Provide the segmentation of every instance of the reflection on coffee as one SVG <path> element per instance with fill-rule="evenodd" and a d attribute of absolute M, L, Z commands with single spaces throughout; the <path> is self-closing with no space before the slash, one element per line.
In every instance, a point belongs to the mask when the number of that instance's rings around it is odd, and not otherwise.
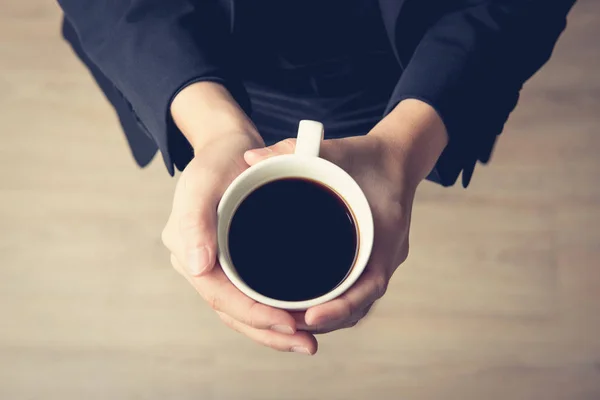
<path fill-rule="evenodd" d="M 300 178 L 287 178 L 267 183 L 255 190 L 243 200 L 232 218 L 228 238 L 229 251 L 233 265 L 242 280 L 255 291 L 270 298 L 286 301 L 300 301 L 315 298 L 329 292 L 341 283 L 351 270 L 358 249 L 358 232 L 353 215 L 344 201 L 339 195 L 327 187 L 314 181 Z"/>

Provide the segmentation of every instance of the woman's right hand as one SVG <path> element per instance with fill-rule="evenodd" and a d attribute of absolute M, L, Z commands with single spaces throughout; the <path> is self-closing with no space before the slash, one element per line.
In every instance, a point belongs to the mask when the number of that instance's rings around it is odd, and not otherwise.
<path fill-rule="evenodd" d="M 182 173 L 176 186 L 172 210 L 162 234 L 163 243 L 171 251 L 171 264 L 198 292 L 229 327 L 264 345 L 280 351 L 291 351 L 314 355 L 317 349 L 317 342 L 313 335 L 296 329 L 295 321 L 290 313 L 255 302 L 240 291 L 228 280 L 217 261 L 217 206 L 224 192 L 232 181 L 248 167 L 243 156 L 247 150 L 263 147 L 264 143 L 249 120 L 244 122 L 245 115 L 231 114 L 232 120 L 227 120 L 228 110 L 213 110 L 213 118 L 202 121 L 202 104 L 209 104 L 214 107 L 225 100 L 225 105 L 235 112 L 237 104 L 227 104 L 233 101 L 223 87 L 202 85 L 195 89 L 193 84 L 190 92 L 187 87 L 173 102 L 172 113 L 175 121 L 194 148 L 195 156 Z"/>

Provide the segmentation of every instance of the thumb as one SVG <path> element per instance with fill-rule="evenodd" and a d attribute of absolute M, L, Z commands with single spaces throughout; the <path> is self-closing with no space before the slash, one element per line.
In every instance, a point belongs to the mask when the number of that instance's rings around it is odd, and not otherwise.
<path fill-rule="evenodd" d="M 296 143 L 296 139 L 289 138 L 279 142 L 271 146 L 250 150 L 245 152 L 244 156 L 244 160 L 251 166 L 259 162 L 272 157 L 285 154 L 293 154 L 295 150 Z"/>
<path fill-rule="evenodd" d="M 217 229 L 216 222 L 216 210 L 207 207 L 207 208 L 195 210 L 187 213 L 182 216 L 180 222 L 180 234 L 183 244 L 183 262 L 191 276 L 199 276 L 208 273 L 214 266 L 216 259 L 217 246 L 216 233 Z"/>

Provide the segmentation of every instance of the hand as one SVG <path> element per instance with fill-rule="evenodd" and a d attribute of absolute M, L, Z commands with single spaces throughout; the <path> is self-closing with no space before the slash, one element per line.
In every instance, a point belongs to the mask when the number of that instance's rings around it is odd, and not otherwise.
<path fill-rule="evenodd" d="M 313 355 L 317 349 L 317 342 L 312 334 L 297 331 L 295 320 L 288 312 L 257 303 L 240 292 L 227 278 L 216 260 L 217 248 L 217 206 L 225 190 L 234 179 L 249 166 L 243 159 L 244 152 L 250 149 L 264 147 L 264 143 L 249 121 L 244 121 L 244 115 L 232 115 L 231 109 L 237 110 L 220 87 L 202 85 L 183 90 L 182 96 L 174 101 L 178 108 L 173 114 L 178 125 L 194 148 L 195 156 L 182 173 L 176 186 L 172 210 L 162 234 L 163 243 L 171 251 L 171 264 L 198 292 L 227 325 L 257 342 L 281 351 L 294 351 Z M 213 107 L 220 102 L 224 102 L 230 110 L 214 110 L 206 116 L 211 119 L 205 122 L 197 119 L 199 114 L 194 104 L 209 104 Z"/>
<path fill-rule="evenodd" d="M 443 123 L 433 108 L 418 100 L 409 99 L 403 101 L 366 136 L 323 141 L 321 148 L 321 156 L 344 169 L 355 179 L 364 192 L 372 209 L 374 221 L 374 244 L 368 265 L 359 280 L 347 291 L 338 298 L 324 304 L 313 307 L 302 313 L 294 313 L 298 329 L 317 334 L 354 326 L 367 315 L 373 304 L 385 294 L 390 279 L 395 271 L 407 258 L 409 249 L 409 233 L 412 207 L 416 188 L 432 169 L 447 143 L 447 134 Z M 267 158 L 281 154 L 292 154 L 295 149 L 295 139 L 287 139 L 270 147 L 248 151 L 244 157 L 249 165 L 253 165 Z"/>
<path fill-rule="evenodd" d="M 303 313 L 294 313 L 298 328 L 315 333 L 323 333 L 353 326 L 366 316 L 374 302 L 384 295 L 390 279 L 396 268 L 407 258 L 409 245 L 408 238 L 411 211 L 415 188 L 403 179 L 401 169 L 393 171 L 393 165 L 386 156 L 387 152 L 382 142 L 378 138 L 367 136 L 342 139 L 326 140 L 321 145 L 321 156 L 341 167 L 353 177 L 363 190 L 371 206 L 374 218 L 375 240 L 370 261 L 361 277 L 349 290 L 339 297 L 329 302 L 312 308 Z M 267 158 L 282 154 L 292 154 L 295 149 L 295 139 L 287 139 L 268 148 L 246 152 L 245 159 L 250 166 Z"/>
<path fill-rule="evenodd" d="M 171 252 L 171 264 L 189 282 L 217 313 L 223 322 L 235 330 L 260 343 L 281 351 L 296 351 L 314 355 L 317 348 L 316 340 L 310 333 L 297 331 L 294 319 L 288 312 L 257 303 L 242 293 L 228 280 L 216 259 L 217 247 L 217 206 L 222 195 L 232 180 L 248 167 L 243 158 L 243 152 L 258 145 L 244 140 L 230 140 L 222 139 L 196 151 L 195 157 L 182 173 L 176 187 L 172 211 L 162 235 L 164 244 Z"/>

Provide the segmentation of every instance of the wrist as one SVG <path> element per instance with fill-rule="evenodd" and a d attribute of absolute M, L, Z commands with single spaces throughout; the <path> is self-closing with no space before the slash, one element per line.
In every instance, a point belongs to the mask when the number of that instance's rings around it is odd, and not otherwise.
<path fill-rule="evenodd" d="M 433 107 L 426 103 L 415 99 L 407 99 L 402 101 L 383 119 L 375 126 L 369 134 L 381 141 L 391 168 L 402 171 L 403 178 L 407 183 L 415 188 L 433 169 L 448 142 L 448 136 L 444 123 Z"/>
<path fill-rule="evenodd" d="M 264 142 L 254 125 L 225 87 L 218 83 L 207 81 L 200 81 L 187 86 L 176 95 L 171 104 L 170 111 L 174 122 L 195 150 L 205 146 L 215 140 L 226 138 L 234 140 L 246 141 L 255 146 L 264 146 Z"/>

